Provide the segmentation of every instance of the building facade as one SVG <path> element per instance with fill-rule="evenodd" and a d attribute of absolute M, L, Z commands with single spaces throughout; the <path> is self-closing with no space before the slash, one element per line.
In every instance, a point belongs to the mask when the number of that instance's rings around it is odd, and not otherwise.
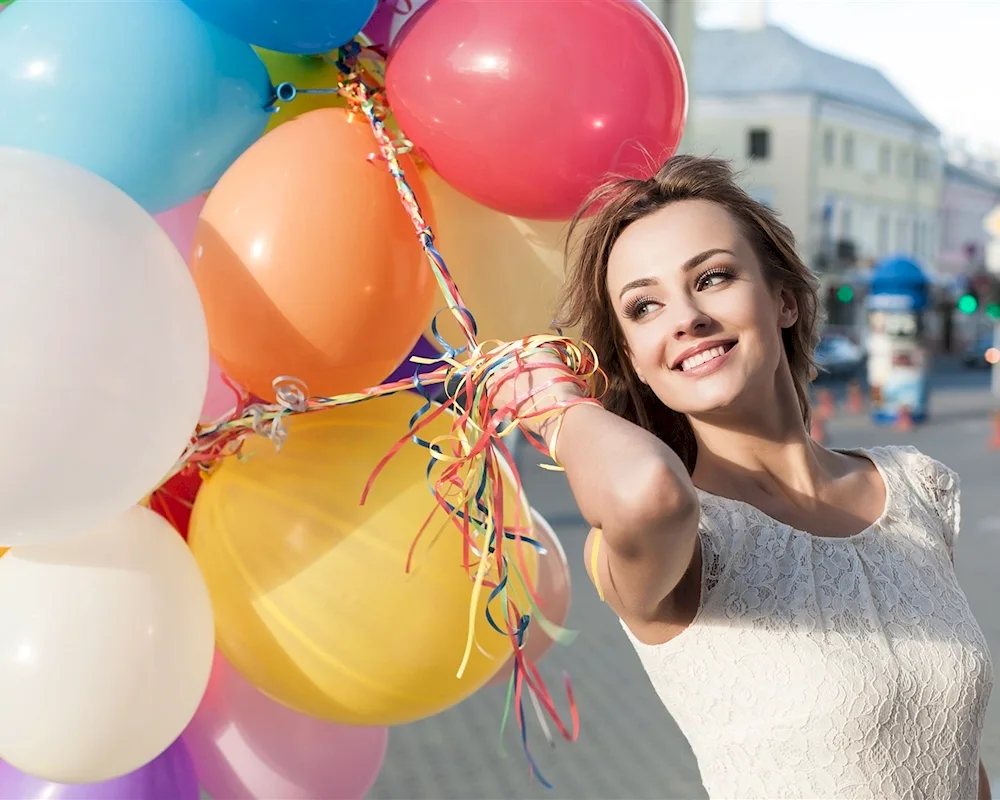
<path fill-rule="evenodd" d="M 731 158 L 743 172 L 743 182 L 752 195 L 776 209 L 795 234 L 802 258 L 821 274 L 832 275 L 862 269 L 887 254 L 910 255 L 934 273 L 939 258 L 941 193 L 943 162 L 939 131 L 876 69 L 815 50 L 779 27 L 763 24 L 758 23 L 739 30 L 698 30 L 694 48 L 691 152 Z"/>
<path fill-rule="evenodd" d="M 941 207 L 940 263 L 942 271 L 950 275 L 961 276 L 973 274 L 985 267 L 986 248 L 991 238 L 983 228 L 987 215 L 1000 205 L 1000 180 L 997 176 L 954 163 L 946 163 L 944 170 Z"/>

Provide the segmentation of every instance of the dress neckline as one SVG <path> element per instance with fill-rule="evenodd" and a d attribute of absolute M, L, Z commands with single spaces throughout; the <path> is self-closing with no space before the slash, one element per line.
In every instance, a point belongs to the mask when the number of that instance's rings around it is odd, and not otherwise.
<path fill-rule="evenodd" d="M 699 496 L 711 498 L 724 503 L 733 503 L 751 509 L 754 513 L 778 527 L 787 529 L 793 534 L 822 542 L 852 542 L 866 536 L 880 527 L 889 514 L 894 499 L 892 484 L 885 471 L 880 457 L 872 450 L 864 448 L 853 448 L 847 449 L 833 448 L 834 452 L 861 456 L 871 462 L 875 467 L 883 483 L 885 496 L 884 505 L 881 513 L 874 521 L 862 530 L 848 536 L 823 536 L 799 529 L 789 524 L 776 519 L 748 502 L 715 494 L 696 487 Z"/>

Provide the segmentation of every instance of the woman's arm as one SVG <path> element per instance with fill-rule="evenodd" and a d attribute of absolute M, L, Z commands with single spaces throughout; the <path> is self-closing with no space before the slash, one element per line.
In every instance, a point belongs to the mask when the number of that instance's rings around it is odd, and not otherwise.
<path fill-rule="evenodd" d="M 979 781 L 978 800 L 992 800 L 991 788 L 989 784 L 989 779 L 982 761 L 980 759 L 979 768 Z"/>
<path fill-rule="evenodd" d="M 622 612 L 641 620 L 651 619 L 687 571 L 695 550 L 699 512 L 697 493 L 680 458 L 657 437 L 594 404 L 573 405 L 563 412 L 561 422 L 553 416 L 540 423 L 525 423 L 541 436 L 564 468 L 578 506 L 589 524 L 602 530 L 607 554 L 610 586 L 604 586 L 605 593 L 618 599 Z M 532 407 L 541 408 L 584 396 L 576 385 L 561 382 L 539 392 L 541 388 L 565 371 L 538 367 L 501 386 L 503 378 L 499 378 L 493 405 L 498 408 L 523 402 L 521 416 Z M 533 363 L 557 356 L 532 355 Z"/>

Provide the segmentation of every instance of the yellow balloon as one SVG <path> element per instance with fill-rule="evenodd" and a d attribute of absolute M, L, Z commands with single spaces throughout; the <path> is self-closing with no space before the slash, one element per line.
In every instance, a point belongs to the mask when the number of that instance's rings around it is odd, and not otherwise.
<path fill-rule="evenodd" d="M 286 54 L 259 48 L 254 48 L 266 67 L 273 84 L 290 83 L 297 89 L 336 89 L 339 82 L 339 74 L 336 68 L 322 56 Z M 300 93 L 290 102 L 278 102 L 279 110 L 272 114 L 265 132 L 269 132 L 276 127 L 309 111 L 331 107 L 343 108 L 347 106 L 345 98 L 335 92 L 314 94 Z"/>
<path fill-rule="evenodd" d="M 495 339 L 510 341 L 529 335 L 549 332 L 559 291 L 564 281 L 564 248 L 569 222 L 532 221 L 505 215 L 487 208 L 462 195 L 428 167 L 423 167 L 421 176 L 430 195 L 437 220 L 434 230 L 439 249 L 458 287 L 466 306 L 475 318 L 480 341 Z M 449 344 L 458 348 L 465 343 L 459 327 L 449 312 L 437 316 L 438 331 Z M 428 326 L 425 338 L 437 344 Z"/>
<path fill-rule="evenodd" d="M 509 638 L 494 631 L 485 618 L 486 588 L 479 599 L 474 618 L 476 640 L 462 678 L 455 677 L 466 649 L 473 584 L 462 565 L 461 533 L 440 513 L 417 545 L 410 573 L 405 571 L 408 550 L 435 503 L 425 478 L 428 449 L 409 441 L 381 473 L 364 507 L 358 502 L 373 467 L 407 431 L 408 421 L 423 401 L 409 393 L 289 418 L 289 437 L 279 454 L 269 440 L 254 437 L 246 443 L 246 459 L 229 458 L 204 482 L 196 501 L 188 540 L 209 587 L 216 620 L 217 646 L 233 666 L 262 691 L 293 709 L 328 721 L 358 725 L 393 725 L 434 715 L 477 691 L 502 667 L 512 650 Z M 531 518 L 526 499 L 505 479 L 504 525 L 511 529 L 518 507 L 526 530 Z M 448 432 L 451 418 L 442 414 L 421 437 L 429 441 Z M 537 573 L 537 553 L 528 545 L 522 547 L 532 583 Z M 501 626 L 503 613 L 499 599 L 490 608 Z M 529 609 L 523 593 L 514 591 L 519 610 Z"/>

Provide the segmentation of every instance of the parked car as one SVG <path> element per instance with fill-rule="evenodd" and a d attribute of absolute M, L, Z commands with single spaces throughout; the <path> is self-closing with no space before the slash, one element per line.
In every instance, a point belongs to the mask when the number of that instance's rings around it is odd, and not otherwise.
<path fill-rule="evenodd" d="M 820 370 L 820 375 L 842 378 L 861 378 L 866 361 L 866 352 L 862 347 L 843 334 L 827 333 L 822 335 L 815 352 L 815 359 Z"/>
<path fill-rule="evenodd" d="M 964 350 L 962 354 L 962 361 L 965 366 L 971 368 L 986 368 L 990 367 L 991 363 L 987 358 L 987 351 L 993 348 L 993 334 L 989 333 L 981 336 Z"/>

